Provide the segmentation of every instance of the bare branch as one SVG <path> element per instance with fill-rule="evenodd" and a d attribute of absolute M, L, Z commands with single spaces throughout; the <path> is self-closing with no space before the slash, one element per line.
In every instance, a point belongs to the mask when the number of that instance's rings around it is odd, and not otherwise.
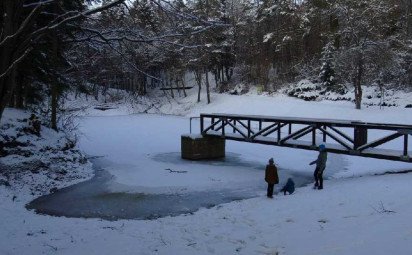
<path fill-rule="evenodd" d="M 77 20 L 90 15 L 104 11 L 111 8 L 124 2 L 126 0 L 115 0 L 111 2 L 102 6 L 91 9 L 77 14 L 66 18 L 55 24 L 50 24 L 35 31 L 28 36 L 27 40 L 29 40 L 34 37 L 40 35 L 41 35 L 48 31 L 57 29 L 61 26 L 73 21 Z M 61 16 L 64 16 L 68 13 L 66 13 Z M 75 13 L 73 12 L 68 12 L 71 13 Z"/>
<path fill-rule="evenodd" d="M 106 39 L 99 31 L 95 30 L 93 31 L 92 29 L 92 32 L 96 33 L 102 40 L 106 42 L 109 47 L 125 60 L 127 64 L 128 64 L 137 71 L 148 77 L 158 81 L 162 83 L 164 82 L 163 80 L 157 77 L 153 76 L 142 70 L 136 67 L 134 64 L 127 60 L 127 58 L 118 50 L 107 40 Z"/>
<path fill-rule="evenodd" d="M 20 57 L 15 60 L 14 61 L 11 65 L 9 65 L 8 69 L 0 75 L 0 80 L 7 76 L 21 61 L 25 58 L 32 49 L 30 48 L 26 50 Z"/>
<path fill-rule="evenodd" d="M 32 7 L 36 7 L 36 8 L 41 5 L 44 5 L 52 3 L 56 1 L 57 0 L 43 0 L 45 1 L 34 2 L 36 3 L 31 3 L 23 5 L 24 8 Z"/>
<path fill-rule="evenodd" d="M 19 28 L 14 34 L 6 36 L 0 43 L 0 47 L 4 46 L 6 44 L 20 35 L 25 29 L 32 20 L 38 13 L 41 7 L 41 5 L 39 5 L 30 12 L 30 13 L 22 23 Z"/>
<path fill-rule="evenodd" d="M 186 19 L 188 19 L 196 21 L 200 23 L 217 26 L 229 26 L 229 24 L 227 24 L 220 22 L 211 21 L 205 20 L 199 17 L 182 11 L 177 9 L 170 1 L 164 0 L 152 0 L 152 2 L 156 4 L 159 8 L 176 16 Z M 163 3 L 170 7 L 171 10 L 168 9 L 163 7 L 162 3 Z"/>

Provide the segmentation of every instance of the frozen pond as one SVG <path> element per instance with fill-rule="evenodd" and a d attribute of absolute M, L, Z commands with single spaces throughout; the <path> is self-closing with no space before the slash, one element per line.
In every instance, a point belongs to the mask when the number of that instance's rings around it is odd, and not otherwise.
<path fill-rule="evenodd" d="M 53 194 L 41 197 L 28 204 L 27 208 L 42 214 L 71 217 L 100 218 L 109 220 L 126 219 L 153 219 L 161 217 L 192 213 L 202 208 L 208 208 L 233 201 L 265 195 L 264 169 L 268 159 L 273 156 L 279 169 L 280 184 L 275 188 L 279 190 L 289 177 L 293 178 L 298 187 L 312 182 L 313 167 L 309 167 L 308 163 L 316 158 L 317 153 L 313 152 L 246 143 L 228 141 L 226 147 L 226 158 L 221 160 L 189 161 L 180 158 L 180 135 L 188 132 L 189 122 L 187 118 L 168 116 L 146 115 L 130 115 L 128 116 L 90 117 L 80 119 L 80 129 L 83 134 L 79 144 L 80 148 L 90 155 L 100 156 L 93 161 L 96 174 L 91 180 L 65 188 Z M 343 168 L 342 157 L 331 155 L 333 164 L 329 166 L 328 174 Z M 300 163 L 294 162 L 294 155 L 299 155 Z"/>
<path fill-rule="evenodd" d="M 264 194 L 266 187 L 253 181 L 241 187 L 233 188 L 229 187 L 221 189 L 202 191 L 196 191 L 184 193 L 158 194 L 133 193 L 113 190 L 111 185 L 115 182 L 115 178 L 108 172 L 101 168 L 105 165 L 104 160 L 93 160 L 96 167 L 96 175 L 90 180 L 60 190 L 55 193 L 38 198 L 27 205 L 27 209 L 35 209 L 36 213 L 58 216 L 92 218 L 100 218 L 108 220 L 127 219 L 153 219 L 161 217 L 192 213 L 202 208 L 208 208 L 232 201 L 250 198 Z M 223 167 L 225 166 L 250 167 L 258 168 L 251 162 L 241 161 L 237 155 L 233 154 L 229 154 L 225 159 L 212 161 L 202 161 L 190 162 L 196 164 L 205 164 Z M 176 163 L 182 161 L 179 153 L 170 153 L 166 155 L 156 155 L 153 159 L 160 158 L 164 161 L 169 160 Z M 293 176 L 297 185 L 304 185 L 312 181 L 310 176 Z M 292 176 L 280 173 L 282 179 Z M 263 169 L 256 169 L 263 175 Z"/>

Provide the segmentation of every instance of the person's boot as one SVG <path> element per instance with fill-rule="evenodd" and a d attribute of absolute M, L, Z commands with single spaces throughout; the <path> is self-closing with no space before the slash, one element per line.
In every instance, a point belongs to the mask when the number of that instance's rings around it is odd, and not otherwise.
<path fill-rule="evenodd" d="M 319 186 L 318 189 L 318 190 L 322 190 L 323 188 L 323 186 Z"/>

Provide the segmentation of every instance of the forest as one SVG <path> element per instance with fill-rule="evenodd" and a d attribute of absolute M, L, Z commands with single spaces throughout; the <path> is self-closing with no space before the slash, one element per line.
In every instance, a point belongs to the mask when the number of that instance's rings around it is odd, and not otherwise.
<path fill-rule="evenodd" d="M 374 84 L 386 89 L 409 90 L 412 84 L 412 0 L 187 0 L 112 0 L 94 1 L 72 0 L 1 0 L 0 7 L 0 117 L 6 107 L 34 109 L 49 117 L 51 127 L 58 130 L 58 114 L 62 111 L 61 98 L 67 93 L 95 95 L 110 88 L 122 89 L 135 96 L 149 96 L 151 91 L 162 89 L 165 96 L 174 96 L 175 90 L 184 91 L 192 86 L 184 79 L 187 73 L 193 74 L 200 102 L 202 91 L 206 91 L 206 99 L 210 102 L 210 91 L 225 93 L 238 84 L 257 87 L 259 91 L 275 92 L 287 84 L 293 84 L 302 79 L 308 79 L 318 84 L 322 93 L 329 91 L 342 94 L 349 90 L 353 91 L 356 109 L 361 109 L 363 87 Z"/>

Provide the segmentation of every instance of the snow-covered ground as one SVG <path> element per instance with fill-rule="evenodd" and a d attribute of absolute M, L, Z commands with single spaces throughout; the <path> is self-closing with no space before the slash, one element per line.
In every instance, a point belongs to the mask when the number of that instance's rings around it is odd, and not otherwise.
<path fill-rule="evenodd" d="M 115 178 L 116 183 L 111 189 L 131 192 L 166 193 L 204 191 L 230 186 L 241 186 L 251 182 L 257 182 L 262 190 L 258 197 L 217 206 L 210 209 L 202 209 L 192 214 L 149 220 L 120 220 L 112 222 L 96 219 L 82 219 L 37 215 L 32 211 L 28 211 L 23 207 L 34 196 L 5 186 L 0 186 L 1 203 L 0 208 L 0 254 L 216 254 L 386 254 L 390 253 L 409 254 L 412 250 L 412 224 L 409 218 L 412 212 L 411 180 L 412 174 L 373 175 L 390 171 L 409 170 L 411 166 L 405 163 L 336 155 L 330 155 L 326 172 L 325 190 L 320 191 L 307 187 L 300 188 L 291 196 L 278 195 L 273 199 L 266 199 L 262 169 L 268 158 L 273 157 L 280 170 L 280 175 L 290 172 L 312 175 L 313 168 L 307 164 L 317 157 L 315 152 L 236 142 L 228 142 L 226 151 L 237 154 L 246 162 L 256 162 L 257 167 L 244 168 L 228 167 L 196 163 L 184 163 L 169 159 L 180 151 L 180 135 L 189 131 L 189 116 L 196 116 L 202 112 L 219 112 L 266 115 L 345 119 L 392 123 L 412 124 L 411 109 L 390 107 L 382 109 L 371 107 L 358 111 L 350 102 L 306 102 L 281 95 L 271 96 L 246 95 L 236 96 L 212 94 L 212 104 L 194 104 L 195 94 L 181 100 L 171 100 L 151 112 L 182 115 L 183 117 L 159 115 L 126 115 L 141 108 L 135 105 L 135 110 L 124 107 L 103 111 L 92 110 L 79 120 L 82 136 L 79 147 L 91 156 L 104 156 L 110 163 L 106 168 Z M 170 173 L 167 168 L 187 171 L 183 174 Z"/>

